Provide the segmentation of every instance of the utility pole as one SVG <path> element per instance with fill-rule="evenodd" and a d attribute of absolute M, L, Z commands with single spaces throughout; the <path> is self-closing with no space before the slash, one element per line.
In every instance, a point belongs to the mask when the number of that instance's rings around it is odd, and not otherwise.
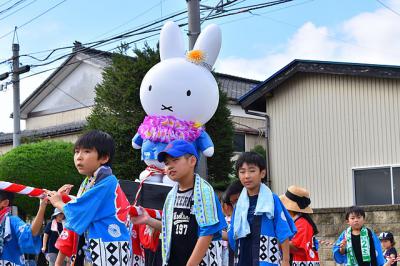
<path fill-rule="evenodd" d="M 29 65 L 19 66 L 19 44 L 13 42 L 12 47 L 13 57 L 11 58 L 13 62 L 12 65 L 12 79 L 11 79 L 13 86 L 13 120 L 14 124 L 13 135 L 13 147 L 17 147 L 21 144 L 20 123 L 20 82 L 19 75 L 27 72 L 31 69 Z M 3 80 L 9 77 L 10 72 L 6 72 L 0 75 L 0 80 Z"/>
<path fill-rule="evenodd" d="M 12 76 L 13 92 L 13 123 L 14 127 L 13 134 L 13 147 L 15 147 L 19 146 L 21 141 L 20 128 L 20 85 L 18 69 L 19 67 L 19 44 L 12 43 L 13 61 L 13 66 L 12 68 L 13 72 Z"/>
<path fill-rule="evenodd" d="M 200 0 L 186 0 L 187 4 L 188 12 L 188 28 L 189 46 L 189 50 L 192 50 L 199 35 L 201 31 L 200 14 Z M 196 172 L 202 177 L 206 179 L 208 179 L 207 172 L 207 161 L 206 157 L 202 154 L 200 152 L 199 157 L 199 163 L 198 161 Z"/>
<path fill-rule="evenodd" d="M 200 0 L 186 0 L 187 4 L 188 12 L 188 26 L 189 46 L 189 50 L 192 50 L 197 39 L 201 31 L 200 18 Z"/>

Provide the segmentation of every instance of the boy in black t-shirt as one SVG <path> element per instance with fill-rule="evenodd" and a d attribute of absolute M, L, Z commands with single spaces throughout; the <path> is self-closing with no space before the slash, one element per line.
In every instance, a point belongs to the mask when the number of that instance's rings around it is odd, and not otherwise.
<path fill-rule="evenodd" d="M 385 264 L 380 243 L 376 235 L 368 228 L 364 226 L 365 218 L 365 211 L 360 206 L 351 206 L 346 212 L 346 221 L 349 226 L 340 236 L 333 247 L 333 253 L 336 263 L 340 264 L 344 264 L 348 266 L 358 265 L 361 266 L 381 266 Z"/>
<path fill-rule="evenodd" d="M 393 234 L 390 232 L 382 232 L 379 236 L 383 250 L 383 254 L 385 258 L 388 263 L 386 263 L 393 266 L 397 266 L 397 260 L 396 262 L 397 256 L 397 251 L 395 247 L 395 243 Z"/>
<path fill-rule="evenodd" d="M 183 140 L 175 140 L 168 144 L 164 150 L 158 154 L 158 160 L 165 163 L 165 170 L 170 179 L 177 182 L 168 195 L 164 204 L 162 221 L 157 220 L 152 218 L 145 212 L 140 216 L 131 219 L 135 224 L 146 224 L 162 231 L 162 248 L 163 264 L 171 266 L 210 265 L 221 265 L 221 259 L 220 252 L 222 251 L 221 240 L 221 231 L 227 226 L 217 197 L 211 185 L 198 175 L 193 172 L 198 160 L 198 155 L 196 150 L 192 144 Z"/>

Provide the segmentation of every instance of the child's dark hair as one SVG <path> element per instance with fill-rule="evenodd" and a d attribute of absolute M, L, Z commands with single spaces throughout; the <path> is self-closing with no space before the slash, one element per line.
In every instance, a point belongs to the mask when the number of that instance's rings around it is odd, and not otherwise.
<path fill-rule="evenodd" d="M 10 207 L 12 204 L 12 202 L 14 198 L 14 193 L 2 190 L 0 190 L 0 201 L 6 200 L 8 199 L 10 203 L 9 204 Z"/>
<path fill-rule="evenodd" d="M 266 170 L 266 162 L 264 158 L 262 156 L 255 152 L 243 152 L 239 157 L 236 162 L 235 166 L 235 170 L 238 175 L 239 170 L 243 165 L 244 163 L 248 164 L 252 164 L 257 166 L 260 170 L 260 171 L 265 170 Z"/>
<path fill-rule="evenodd" d="M 363 217 L 364 219 L 365 217 L 365 212 L 363 208 L 358 206 L 353 206 L 349 207 L 346 211 L 346 215 L 345 213 L 346 220 L 348 220 L 350 215 L 353 214 L 358 216 L 358 215 Z"/>
<path fill-rule="evenodd" d="M 93 130 L 86 133 L 79 137 L 79 139 L 75 142 L 74 149 L 84 148 L 89 149 L 95 148 L 98 153 L 98 158 L 101 158 L 108 155 L 109 159 L 105 165 L 111 166 L 115 151 L 115 143 L 112 137 L 108 133 L 101 131 L 97 130 Z"/>
<path fill-rule="evenodd" d="M 231 196 L 236 194 L 240 194 L 243 188 L 243 186 L 240 180 L 235 180 L 228 186 L 224 193 L 222 197 L 222 202 L 227 204 L 232 205 L 230 201 L 230 198 Z"/>

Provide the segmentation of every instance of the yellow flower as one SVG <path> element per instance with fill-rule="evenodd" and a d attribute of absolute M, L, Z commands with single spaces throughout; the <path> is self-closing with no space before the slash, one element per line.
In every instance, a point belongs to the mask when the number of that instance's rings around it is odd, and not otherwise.
<path fill-rule="evenodd" d="M 205 53 L 203 51 L 199 50 L 191 50 L 193 51 L 189 51 L 186 56 L 189 61 L 193 63 L 197 64 L 201 63 L 205 61 Z"/>
<path fill-rule="evenodd" d="M 195 128 L 199 128 L 203 125 L 199 122 L 195 122 L 194 125 Z"/>

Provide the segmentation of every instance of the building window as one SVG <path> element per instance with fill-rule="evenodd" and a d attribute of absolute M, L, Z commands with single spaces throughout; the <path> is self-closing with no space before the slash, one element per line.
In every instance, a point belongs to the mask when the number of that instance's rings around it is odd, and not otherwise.
<path fill-rule="evenodd" d="M 245 151 L 245 134 L 243 133 L 235 133 L 234 136 L 233 142 L 234 152 L 240 153 Z"/>
<path fill-rule="evenodd" d="M 394 167 L 392 168 L 393 184 L 393 190 L 394 204 L 400 204 L 400 167 Z"/>
<path fill-rule="evenodd" d="M 356 205 L 375 205 L 400 204 L 400 167 L 390 166 L 386 166 L 388 167 L 356 169 L 353 170 L 355 191 L 355 201 Z"/>

